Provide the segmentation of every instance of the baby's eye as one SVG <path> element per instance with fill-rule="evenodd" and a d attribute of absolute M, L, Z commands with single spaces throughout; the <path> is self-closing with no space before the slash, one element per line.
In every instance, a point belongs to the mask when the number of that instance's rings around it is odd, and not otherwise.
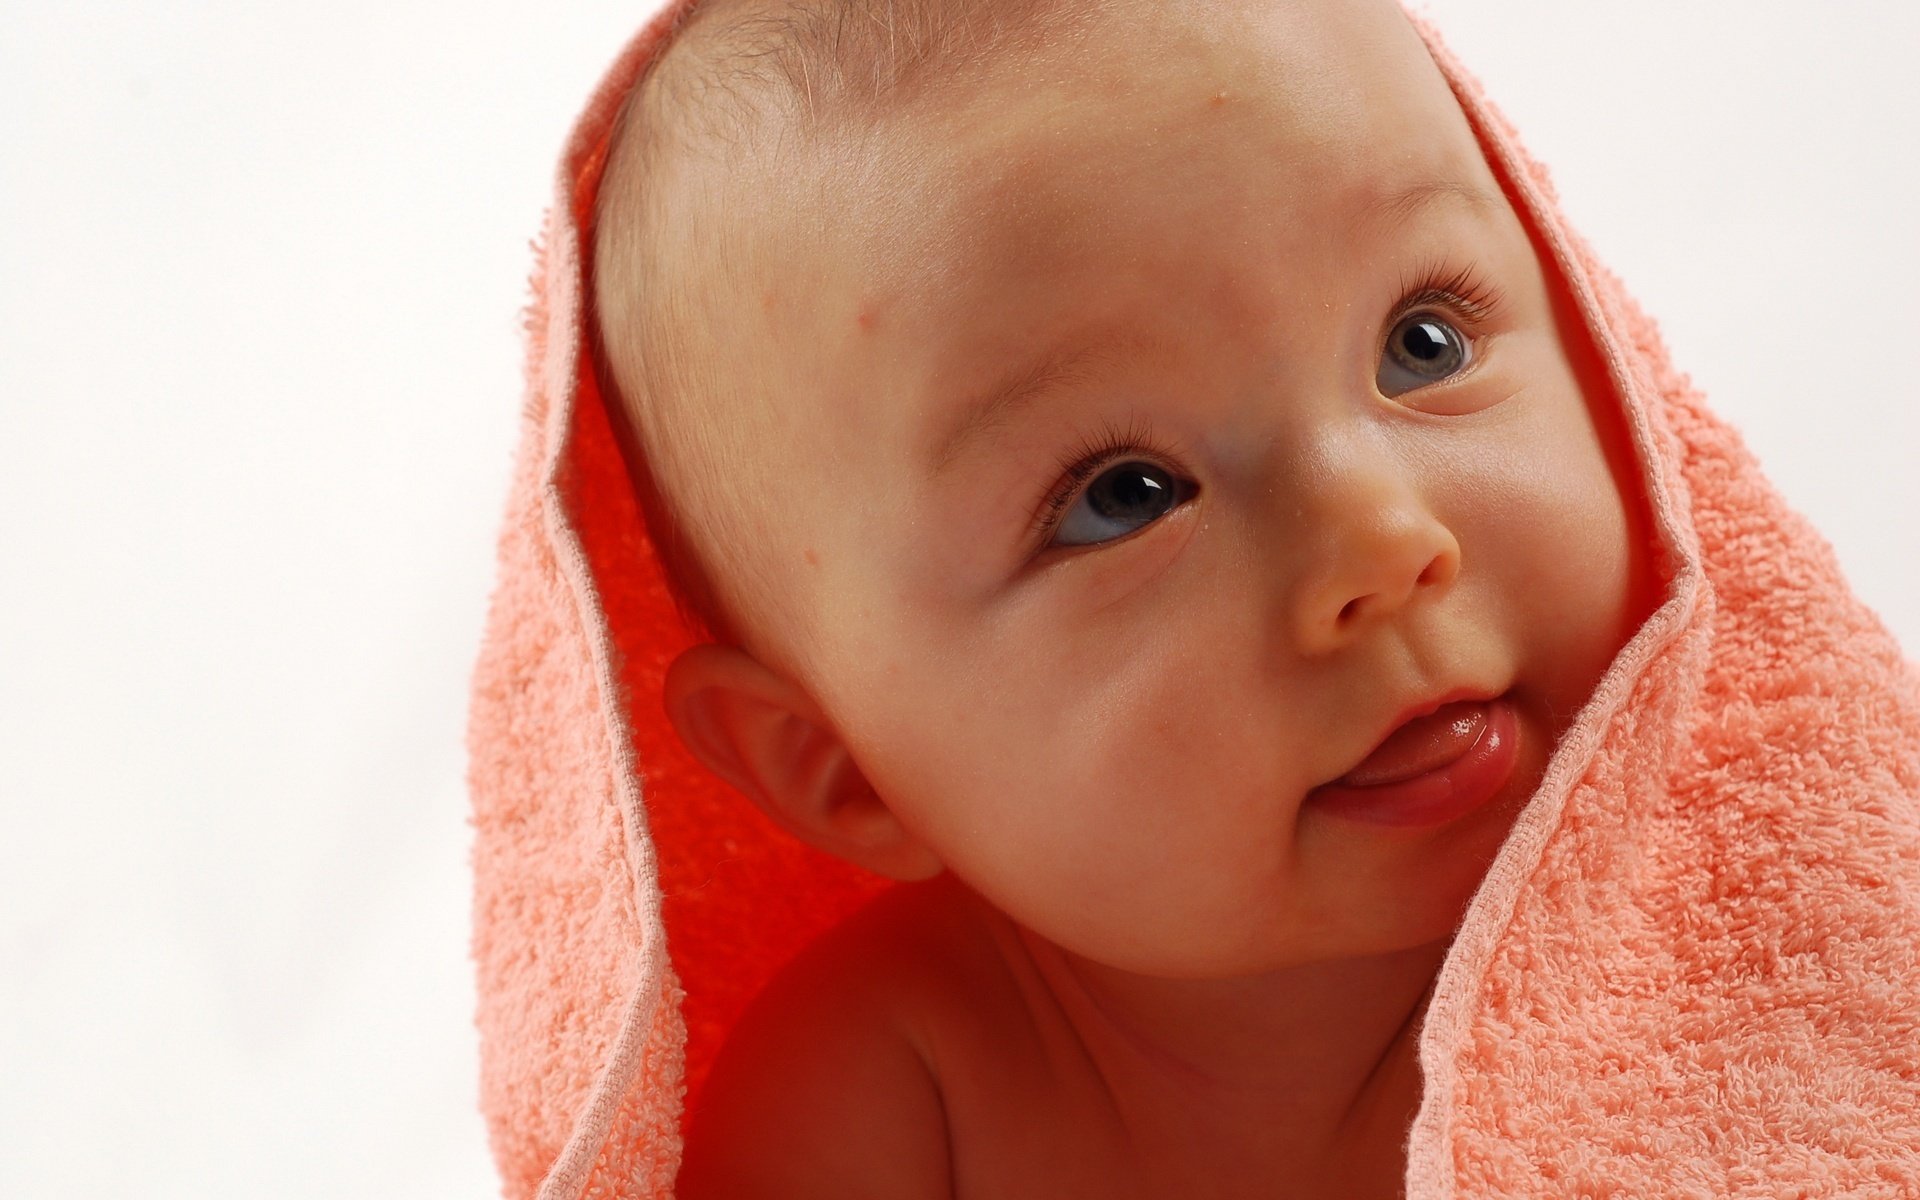
<path fill-rule="evenodd" d="M 1193 485 L 1150 463 L 1138 460 L 1123 460 L 1096 476 L 1072 504 L 1057 525 L 1050 546 L 1078 546 L 1116 540 L 1160 518 L 1192 494 Z"/>
<path fill-rule="evenodd" d="M 1429 310 L 1409 314 L 1398 321 L 1389 334 L 1377 377 L 1377 387 L 1383 396 L 1392 397 L 1444 379 L 1464 369 L 1471 360 L 1467 337 L 1442 316 Z"/>

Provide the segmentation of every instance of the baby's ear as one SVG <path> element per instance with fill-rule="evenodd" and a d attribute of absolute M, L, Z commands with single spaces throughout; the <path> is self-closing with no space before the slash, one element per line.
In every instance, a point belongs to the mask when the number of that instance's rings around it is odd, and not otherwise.
<path fill-rule="evenodd" d="M 903 827 L 866 779 L 814 700 L 803 690 L 737 647 L 704 643 L 682 652 L 668 668 L 663 691 L 666 711 L 684 743 L 712 771 L 756 803 L 777 825 L 816 848 L 891 878 L 909 881 L 930 878 L 945 868 L 932 852 Z"/>

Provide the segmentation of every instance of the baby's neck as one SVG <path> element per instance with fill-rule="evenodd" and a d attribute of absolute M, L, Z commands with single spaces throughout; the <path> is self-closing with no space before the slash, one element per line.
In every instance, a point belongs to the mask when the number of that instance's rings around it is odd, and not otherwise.
<path fill-rule="evenodd" d="M 1316 1164 L 1327 1182 L 1350 1183 L 1354 1170 L 1378 1170 L 1381 1153 L 1391 1151 L 1396 1163 L 1421 1093 L 1416 1042 L 1447 940 L 1379 956 L 1319 962 L 1263 976 L 1224 980 L 1161 979 L 1117 970 L 1067 952 L 1007 918 L 977 897 L 973 898 L 1009 966 L 1049 999 L 1094 1064 L 1130 1137 L 1151 1142 L 1203 1133 L 1206 1140 L 1233 1142 L 1237 1130 L 1264 1155 L 1291 1166 L 1291 1178 L 1300 1183 L 1299 1164 Z"/>

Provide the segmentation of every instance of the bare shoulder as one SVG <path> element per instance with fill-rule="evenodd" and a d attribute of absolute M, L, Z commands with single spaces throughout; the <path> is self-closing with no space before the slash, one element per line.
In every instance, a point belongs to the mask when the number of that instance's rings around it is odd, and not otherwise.
<path fill-rule="evenodd" d="M 947 1112 L 928 1039 L 942 1009 L 968 987 L 964 952 L 956 958 L 955 938 L 964 938 L 964 918 L 953 911 L 951 890 L 931 882 L 894 887 L 804 950 L 755 999 L 730 1034 L 702 1091 L 689 1108 L 685 1155 L 676 1193 L 683 1200 L 730 1200 L 885 1197 L 906 1200 L 952 1200 L 953 1173 Z"/>

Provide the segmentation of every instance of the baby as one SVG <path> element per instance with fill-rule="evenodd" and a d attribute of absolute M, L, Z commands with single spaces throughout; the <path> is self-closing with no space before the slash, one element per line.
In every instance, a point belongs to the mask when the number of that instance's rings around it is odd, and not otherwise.
<path fill-rule="evenodd" d="M 665 704 L 688 748 L 796 838 L 901 883 L 796 958 L 745 1013 L 689 1110 L 681 1197 L 1396 1197 L 1421 1086 L 1416 1036 L 1455 926 L 1565 729 L 1655 601 L 1634 458 L 1610 386 L 1563 284 L 1489 165 L 1445 81 L 1395 0 L 921 0 L 886 5 L 711 0 L 635 92 L 617 128 L 594 225 L 595 338 L 649 525 L 686 611 L 714 636 L 671 664 Z"/>

